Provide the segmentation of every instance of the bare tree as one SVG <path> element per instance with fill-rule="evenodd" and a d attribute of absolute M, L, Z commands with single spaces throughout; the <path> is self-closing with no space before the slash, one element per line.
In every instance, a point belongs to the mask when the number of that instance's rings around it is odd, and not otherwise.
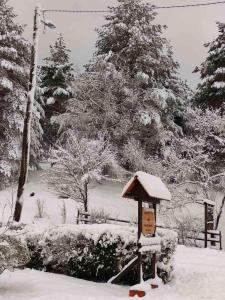
<path fill-rule="evenodd" d="M 68 132 L 65 143 L 62 147 L 62 144 L 52 151 L 53 168 L 48 172 L 47 179 L 49 184 L 58 195 L 63 198 L 70 198 L 82 204 L 84 211 L 88 212 L 88 187 L 90 182 L 103 180 L 106 176 L 103 173 L 106 166 L 115 163 L 115 155 L 108 140 L 104 136 L 100 136 L 97 140 L 91 140 L 84 138 L 80 138 L 72 132 Z"/>

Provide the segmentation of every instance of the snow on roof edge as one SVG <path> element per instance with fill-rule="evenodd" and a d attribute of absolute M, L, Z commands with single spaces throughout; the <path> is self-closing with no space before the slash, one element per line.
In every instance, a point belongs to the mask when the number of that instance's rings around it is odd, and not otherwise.
<path fill-rule="evenodd" d="M 207 199 L 203 199 L 203 204 L 207 204 L 213 206 L 215 206 L 215 202 L 211 200 Z"/>
<path fill-rule="evenodd" d="M 172 197 L 170 192 L 166 186 L 162 181 L 161 178 L 141 171 L 137 171 L 134 175 L 128 182 L 125 186 L 122 192 L 122 198 L 125 195 L 127 190 L 132 183 L 135 179 L 136 178 L 139 180 L 143 187 L 150 196 L 158 199 L 170 201 Z"/>

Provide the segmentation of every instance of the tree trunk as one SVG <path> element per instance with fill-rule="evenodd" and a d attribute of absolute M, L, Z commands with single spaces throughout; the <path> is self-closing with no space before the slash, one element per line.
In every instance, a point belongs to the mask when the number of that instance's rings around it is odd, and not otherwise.
<path fill-rule="evenodd" d="M 86 181 L 84 184 L 84 191 L 85 195 L 84 200 L 84 210 L 87 214 L 88 210 L 88 184 Z"/>
<path fill-rule="evenodd" d="M 22 154 L 20 172 L 18 184 L 17 196 L 15 209 L 13 219 L 19 223 L 21 215 L 23 204 L 23 196 L 25 185 L 27 181 L 29 163 L 30 155 L 30 134 L 32 115 L 33 106 L 36 84 L 37 61 L 38 39 L 39 34 L 40 14 L 40 7 L 36 7 L 35 10 L 34 21 L 33 44 L 31 52 L 31 62 L 30 75 L 29 86 L 27 96 L 27 104 L 24 122 L 23 136 L 22 147 Z"/>

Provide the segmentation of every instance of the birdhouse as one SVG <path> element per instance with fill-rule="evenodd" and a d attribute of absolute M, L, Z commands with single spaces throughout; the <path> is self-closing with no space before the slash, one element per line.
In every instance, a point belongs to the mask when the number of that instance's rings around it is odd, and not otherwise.
<path fill-rule="evenodd" d="M 137 264 L 137 275 L 137 280 L 140 284 L 143 280 L 142 265 L 142 256 L 144 252 L 144 255 L 152 249 L 151 246 L 154 245 L 154 251 L 152 254 L 151 263 L 152 275 L 153 279 L 157 276 L 156 269 L 156 247 L 160 248 L 159 244 L 155 245 L 154 243 L 156 240 L 151 239 L 155 237 L 156 229 L 156 207 L 160 202 L 162 200 L 171 201 L 171 195 L 165 184 L 164 184 L 160 178 L 146 173 L 139 171 L 134 174 L 134 175 L 129 181 L 124 188 L 122 192 L 122 198 L 128 198 L 133 199 L 138 202 L 138 228 L 137 237 L 138 255 L 136 259 L 119 273 L 118 275 L 113 278 L 112 283 L 118 283 L 120 278 L 130 271 L 130 269 L 134 267 L 135 264 Z M 141 297 L 146 294 L 142 291 L 137 292 L 135 289 L 130 289 L 130 296 L 141 295 Z M 145 238 L 144 240 L 149 242 L 148 246 L 143 245 L 143 237 Z M 148 207 L 142 207 L 143 202 L 149 203 Z M 152 288 L 156 288 L 158 285 L 151 284 Z"/>
<path fill-rule="evenodd" d="M 137 201 L 141 200 L 144 202 L 159 204 L 161 199 L 162 200 L 171 201 L 171 194 L 167 187 L 166 186 L 159 177 L 154 176 L 144 172 L 139 171 L 134 174 L 134 175 L 126 185 L 123 190 L 122 195 L 122 197 L 127 198 L 133 199 Z"/>

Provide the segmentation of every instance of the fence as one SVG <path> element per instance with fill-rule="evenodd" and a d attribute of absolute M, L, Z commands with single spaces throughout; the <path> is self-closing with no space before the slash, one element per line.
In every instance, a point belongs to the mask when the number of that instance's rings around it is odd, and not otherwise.
<path fill-rule="evenodd" d="M 207 232 L 203 231 L 197 236 L 191 236 L 190 234 L 185 237 L 186 238 L 190 240 L 194 240 L 195 242 L 199 241 L 200 242 L 204 242 L 204 246 L 206 249 L 209 245 L 210 242 L 210 246 L 214 247 L 218 245 L 217 244 L 219 245 L 219 250 L 222 250 L 222 235 L 221 231 L 213 230 L 208 230 Z M 179 239 L 182 240 L 182 238 Z"/>
<path fill-rule="evenodd" d="M 178 234 L 178 241 L 180 244 L 184 244 L 184 239 L 193 240 L 195 246 L 201 246 L 200 244 L 198 245 L 197 242 L 204 242 L 204 248 L 208 247 L 209 243 L 213 247 L 217 247 L 215 246 L 219 245 L 219 250 L 222 250 L 222 236 L 221 231 L 213 230 L 207 230 L 207 233 L 204 231 L 197 235 L 193 232 L 189 232 L 184 236 L 182 236 L 177 228 L 170 228 L 162 226 L 157 225 L 156 227 L 158 228 L 169 229 L 176 231 Z M 100 218 L 96 220 L 95 218 L 95 223 L 119 223 L 133 225 L 137 225 L 137 222 L 132 222 L 127 220 L 108 217 L 104 218 Z M 77 223 L 77 224 L 82 223 L 93 223 L 93 219 L 92 221 L 91 216 L 89 213 L 82 212 L 78 210 L 77 219 L 76 217 Z"/>

